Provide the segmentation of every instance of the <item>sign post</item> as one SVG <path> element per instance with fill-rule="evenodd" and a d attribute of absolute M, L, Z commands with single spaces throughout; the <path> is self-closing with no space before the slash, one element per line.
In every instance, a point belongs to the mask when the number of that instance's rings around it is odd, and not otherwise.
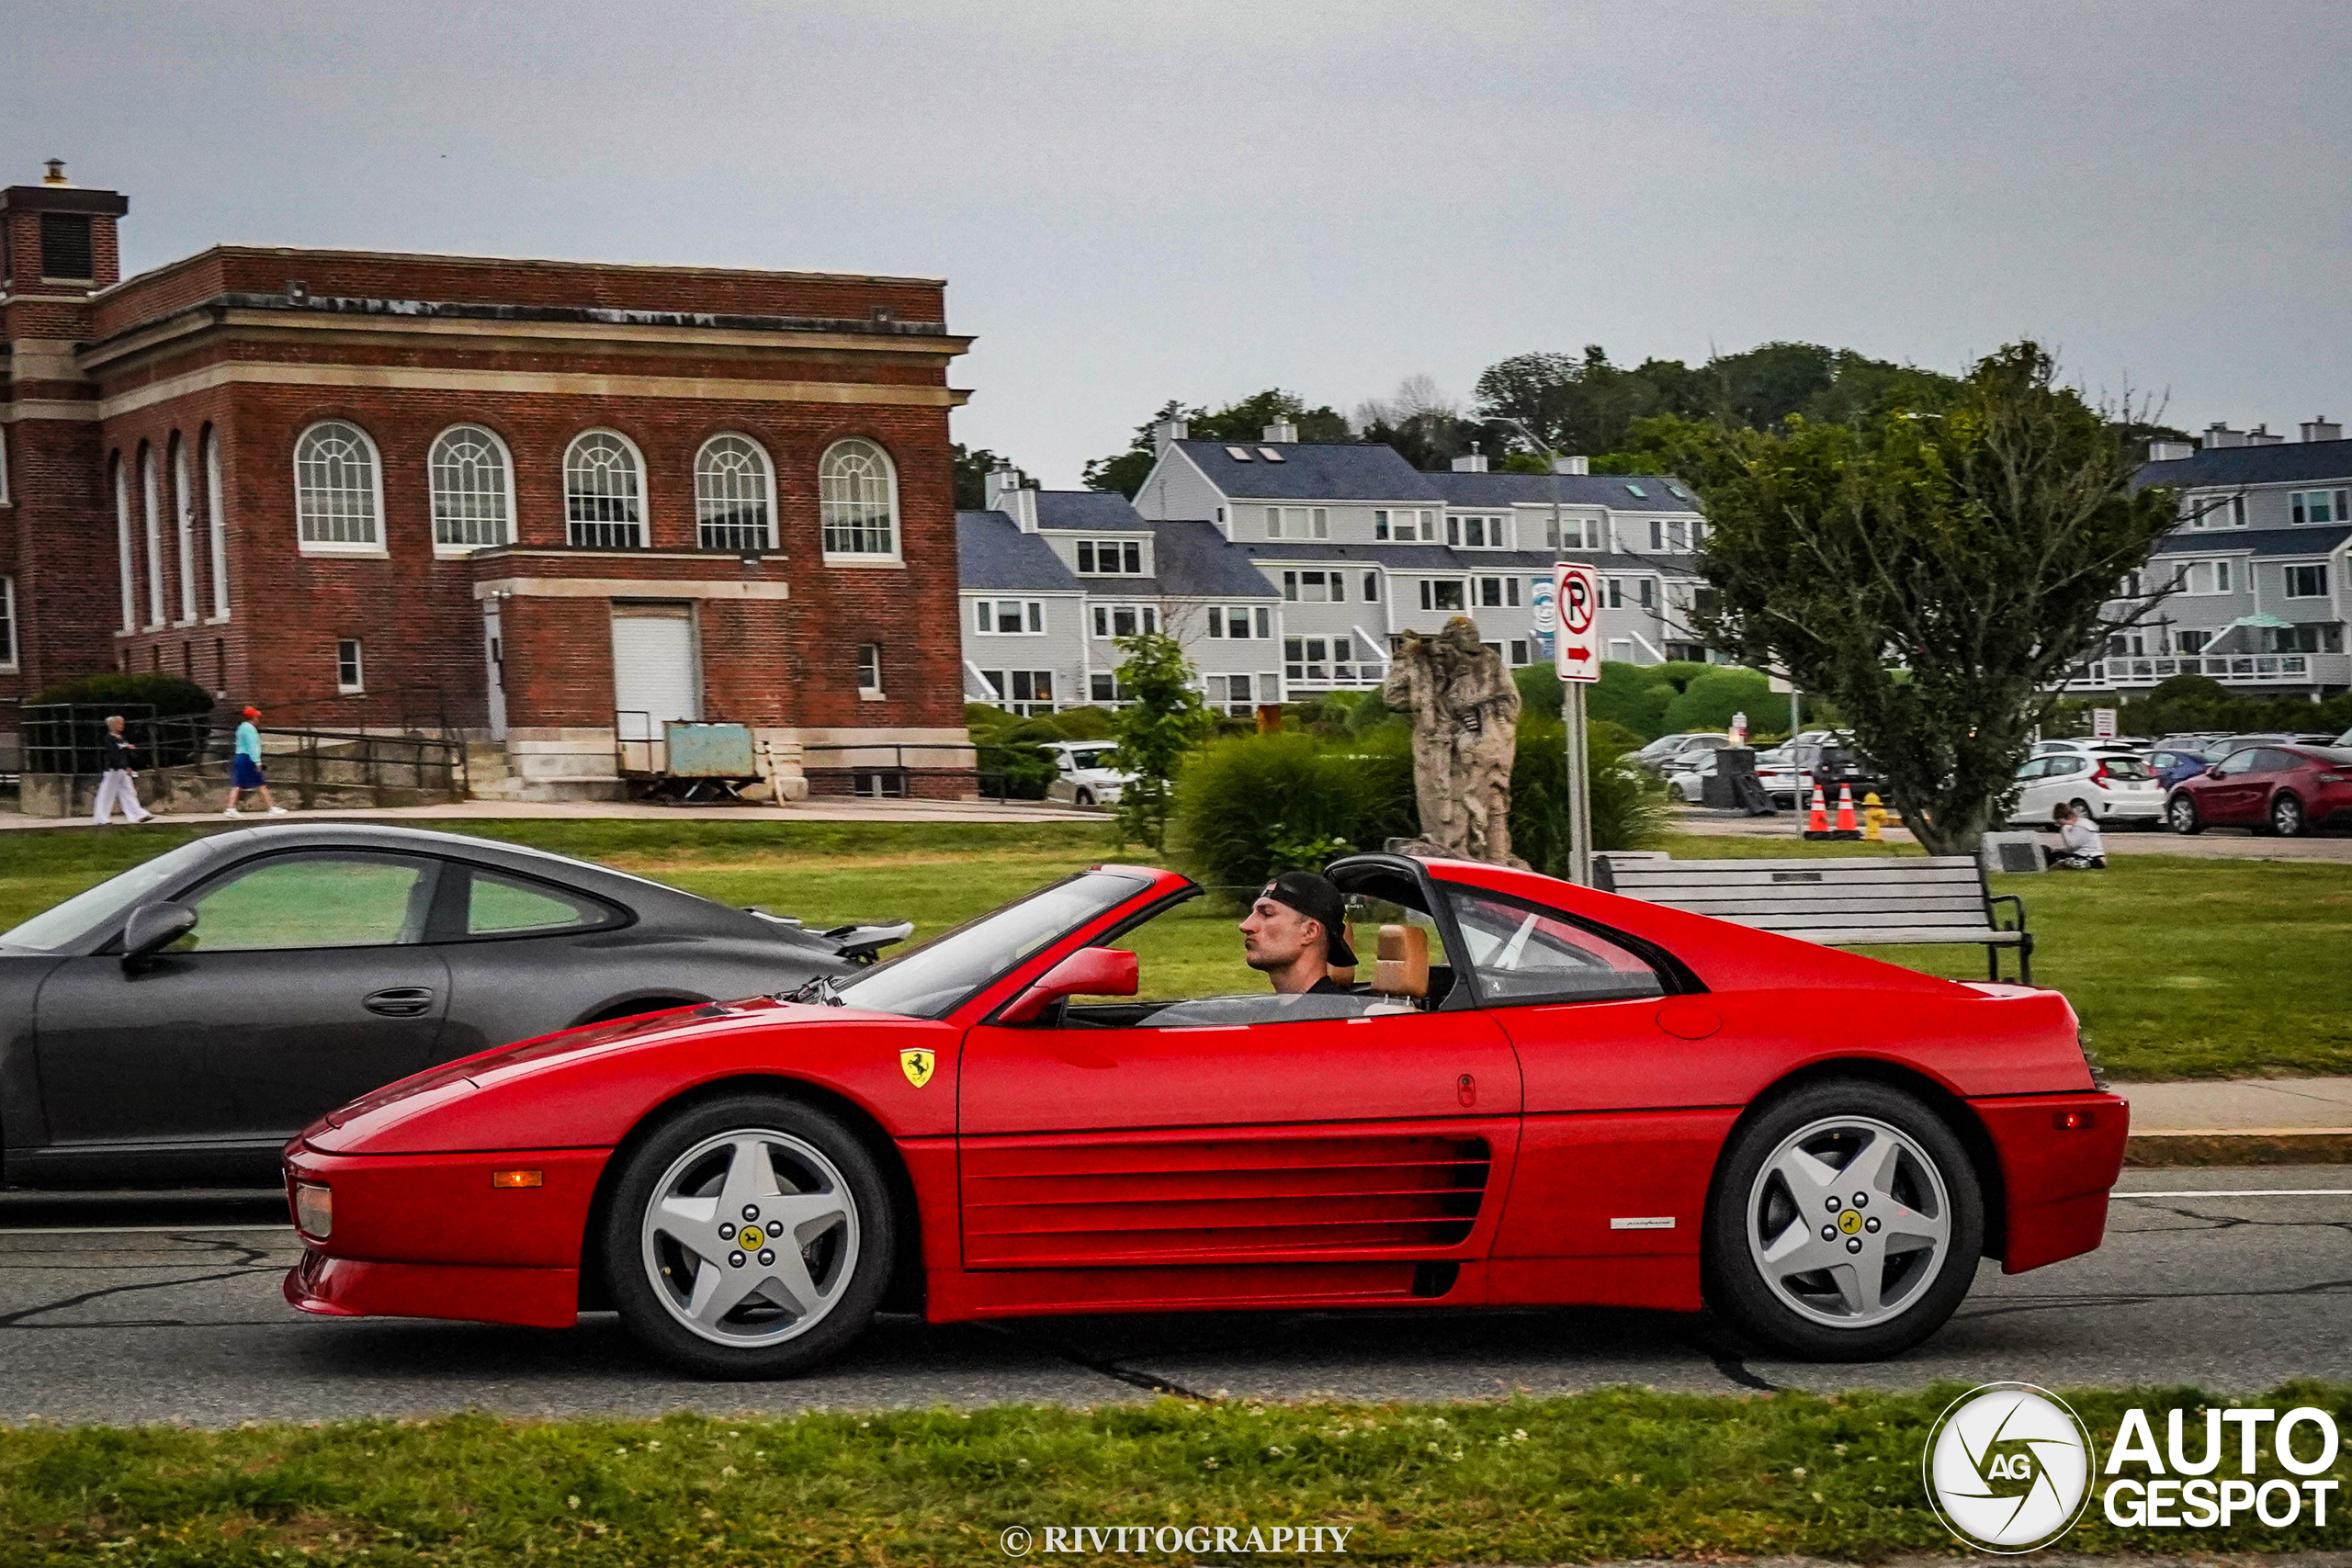
<path fill-rule="evenodd" d="M 1554 567 L 1553 594 L 1558 627 L 1555 639 L 1555 669 L 1564 683 L 1564 712 L 1571 822 L 1568 880 L 1578 886 L 1592 886 L 1589 786 L 1585 687 L 1600 678 L 1600 661 L 1596 623 L 1600 592 L 1599 577 L 1595 567 L 1561 561 Z"/>

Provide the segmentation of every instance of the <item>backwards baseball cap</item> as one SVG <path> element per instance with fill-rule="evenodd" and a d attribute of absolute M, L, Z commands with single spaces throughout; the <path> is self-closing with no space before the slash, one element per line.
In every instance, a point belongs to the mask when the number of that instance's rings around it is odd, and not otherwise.
<path fill-rule="evenodd" d="M 1322 924 L 1328 942 L 1327 962 L 1335 968 L 1351 968 L 1358 961 L 1347 939 L 1344 897 L 1332 881 L 1317 873 L 1294 869 L 1282 874 L 1264 886 L 1261 897 L 1279 902 Z"/>

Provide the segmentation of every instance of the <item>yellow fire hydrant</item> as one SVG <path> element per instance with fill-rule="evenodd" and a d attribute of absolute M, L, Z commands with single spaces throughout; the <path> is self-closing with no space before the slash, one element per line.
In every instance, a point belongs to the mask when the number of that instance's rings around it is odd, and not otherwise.
<path fill-rule="evenodd" d="M 1866 793 L 1864 799 L 1864 818 L 1865 825 L 1862 837 L 1865 841 L 1883 841 L 1882 828 L 1888 816 L 1877 795 L 1874 791 Z"/>

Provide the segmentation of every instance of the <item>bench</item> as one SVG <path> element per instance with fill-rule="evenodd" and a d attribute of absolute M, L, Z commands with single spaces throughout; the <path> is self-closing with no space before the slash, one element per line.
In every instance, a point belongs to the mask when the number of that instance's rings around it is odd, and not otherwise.
<path fill-rule="evenodd" d="M 1601 854 L 1594 857 L 1595 885 L 1604 890 L 1826 945 L 1980 943 L 1986 948 L 1989 979 L 1999 980 L 2001 949 L 2016 949 L 2020 983 L 2030 984 L 2031 935 L 2026 931 L 2022 901 L 2013 895 L 1992 895 L 1978 861 L 1971 856 L 1779 860 L 1679 860 Z M 2005 926 L 1995 916 L 1998 905 L 2009 905 L 2015 918 Z"/>

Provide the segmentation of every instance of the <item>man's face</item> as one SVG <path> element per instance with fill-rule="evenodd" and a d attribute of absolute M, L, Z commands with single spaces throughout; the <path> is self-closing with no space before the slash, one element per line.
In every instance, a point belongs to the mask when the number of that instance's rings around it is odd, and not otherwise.
<path fill-rule="evenodd" d="M 1298 911 L 1266 896 L 1260 896 L 1239 928 L 1243 938 L 1246 962 L 1251 968 L 1262 971 L 1281 968 L 1297 960 L 1321 933 L 1321 925 Z"/>

